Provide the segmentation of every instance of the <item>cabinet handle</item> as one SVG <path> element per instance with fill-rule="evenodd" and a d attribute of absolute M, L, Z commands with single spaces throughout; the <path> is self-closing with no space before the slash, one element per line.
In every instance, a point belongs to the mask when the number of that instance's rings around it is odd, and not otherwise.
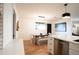
<path fill-rule="evenodd" d="M 50 40 L 52 40 L 51 38 Z"/>
<path fill-rule="evenodd" d="M 52 43 L 48 43 L 51 45 L 52 45 Z"/>
<path fill-rule="evenodd" d="M 48 49 L 51 51 L 53 49 Z"/>

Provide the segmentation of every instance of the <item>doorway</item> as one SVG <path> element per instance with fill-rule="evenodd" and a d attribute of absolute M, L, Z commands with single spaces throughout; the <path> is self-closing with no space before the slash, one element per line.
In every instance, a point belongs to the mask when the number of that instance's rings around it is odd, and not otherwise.
<path fill-rule="evenodd" d="M 14 9 L 13 16 L 13 39 L 16 39 L 16 14 Z"/>

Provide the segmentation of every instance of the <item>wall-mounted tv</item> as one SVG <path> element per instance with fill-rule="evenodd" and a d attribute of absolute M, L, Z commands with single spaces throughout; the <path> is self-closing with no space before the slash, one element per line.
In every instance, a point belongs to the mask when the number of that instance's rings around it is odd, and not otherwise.
<path fill-rule="evenodd" d="M 58 32 L 66 32 L 66 28 L 67 30 L 66 26 L 66 22 L 61 22 L 63 23 L 56 23 L 55 26 L 55 31 Z"/>

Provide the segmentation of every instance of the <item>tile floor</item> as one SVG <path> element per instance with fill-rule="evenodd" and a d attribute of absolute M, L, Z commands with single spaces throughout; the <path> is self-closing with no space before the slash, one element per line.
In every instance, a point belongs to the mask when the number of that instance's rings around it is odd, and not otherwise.
<path fill-rule="evenodd" d="M 23 40 L 21 39 L 19 40 L 15 39 L 11 41 L 6 47 L 1 50 L 0 51 L 0 55 L 24 55 L 24 51 Z"/>

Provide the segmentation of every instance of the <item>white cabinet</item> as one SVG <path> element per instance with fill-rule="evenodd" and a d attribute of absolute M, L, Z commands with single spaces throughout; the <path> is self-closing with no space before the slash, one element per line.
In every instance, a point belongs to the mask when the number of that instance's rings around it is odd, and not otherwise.
<path fill-rule="evenodd" d="M 50 37 L 48 39 L 48 51 L 50 54 L 54 54 L 54 38 Z"/>
<path fill-rule="evenodd" d="M 71 43 L 69 43 L 69 55 L 79 55 L 79 44 Z"/>

